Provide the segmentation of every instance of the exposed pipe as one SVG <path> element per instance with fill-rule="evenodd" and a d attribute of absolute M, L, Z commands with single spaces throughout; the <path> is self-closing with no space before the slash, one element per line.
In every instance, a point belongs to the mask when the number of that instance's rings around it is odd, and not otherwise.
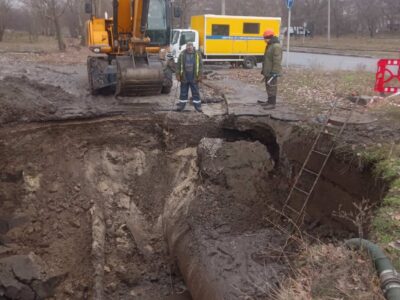
<path fill-rule="evenodd" d="M 389 259 L 386 256 L 380 247 L 373 243 L 369 241 L 364 239 L 355 238 L 346 241 L 345 244 L 348 248 L 353 249 L 366 249 L 373 262 L 376 269 L 380 278 L 381 288 L 387 300 L 400 300 L 400 279 L 399 275 Z"/>

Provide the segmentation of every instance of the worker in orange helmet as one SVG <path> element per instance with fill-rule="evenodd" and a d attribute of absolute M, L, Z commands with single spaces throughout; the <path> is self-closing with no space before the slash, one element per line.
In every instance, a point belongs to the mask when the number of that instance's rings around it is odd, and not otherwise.
<path fill-rule="evenodd" d="M 282 71 L 282 47 L 280 43 L 279 39 L 275 34 L 274 29 L 266 29 L 263 35 L 266 46 L 263 61 L 261 74 L 264 76 L 266 88 L 267 93 L 268 97 L 267 101 L 261 100 L 257 102 L 264 106 L 265 109 L 274 109 L 276 104 L 277 93 L 278 87 L 278 78 Z"/>

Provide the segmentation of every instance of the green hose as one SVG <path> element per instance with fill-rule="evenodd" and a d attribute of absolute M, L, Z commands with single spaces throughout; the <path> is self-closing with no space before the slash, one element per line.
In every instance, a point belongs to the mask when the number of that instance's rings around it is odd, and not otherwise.
<path fill-rule="evenodd" d="M 373 243 L 367 240 L 363 239 L 355 238 L 355 239 L 346 240 L 345 244 L 348 248 L 353 249 L 366 249 L 374 264 L 380 278 L 381 288 L 387 300 L 400 300 L 400 279 L 399 275 L 393 266 L 391 262 L 386 256 L 380 247 Z"/>

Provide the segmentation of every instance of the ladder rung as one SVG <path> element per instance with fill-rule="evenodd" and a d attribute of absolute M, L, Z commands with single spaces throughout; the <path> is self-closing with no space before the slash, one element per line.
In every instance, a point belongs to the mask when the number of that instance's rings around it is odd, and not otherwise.
<path fill-rule="evenodd" d="M 328 135 L 334 137 L 338 136 L 337 135 L 332 133 L 323 131 L 321 134 Z"/>
<path fill-rule="evenodd" d="M 289 205 L 286 205 L 282 210 L 283 213 L 285 209 L 287 209 L 298 215 L 299 215 L 299 212 L 297 211 Z"/>
<path fill-rule="evenodd" d="M 311 195 L 309 193 L 299 188 L 298 189 L 295 185 L 294 189 L 308 196 L 309 195 Z"/>
<path fill-rule="evenodd" d="M 328 126 L 330 125 L 326 126 L 325 130 L 326 130 L 331 133 L 333 131 L 337 133 L 340 132 L 342 126 L 337 126 L 333 127 L 335 126 Z"/>
<path fill-rule="evenodd" d="M 336 106 L 335 109 L 338 109 L 350 111 L 354 109 L 351 107 L 340 106 Z"/>
<path fill-rule="evenodd" d="M 325 153 L 315 150 L 312 150 L 312 152 L 314 152 L 320 155 L 327 157 L 328 155 L 329 154 Z"/>
<path fill-rule="evenodd" d="M 313 175 L 318 176 L 319 176 L 319 174 L 309 169 L 305 168 L 302 170 L 305 171 Z"/>

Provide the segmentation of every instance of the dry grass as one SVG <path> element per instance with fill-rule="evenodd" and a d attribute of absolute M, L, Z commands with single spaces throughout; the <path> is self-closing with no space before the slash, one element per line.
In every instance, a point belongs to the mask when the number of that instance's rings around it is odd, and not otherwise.
<path fill-rule="evenodd" d="M 0 43 L 0 54 L 6 56 L 27 62 L 39 62 L 58 65 L 68 65 L 77 64 L 86 65 L 87 56 L 91 55 L 91 52 L 84 46 L 80 46 L 80 41 L 76 39 L 66 38 L 65 41 L 67 48 L 65 52 L 60 52 L 57 47 L 57 42 L 54 38 L 50 37 L 39 36 L 37 41 L 29 42 L 29 35 L 18 33 L 12 33 L 14 35 L 6 37 L 5 41 Z"/>
<path fill-rule="evenodd" d="M 292 38 L 291 41 L 291 46 L 297 48 L 309 48 L 311 52 L 313 48 L 319 48 L 323 52 L 329 53 L 333 51 L 335 53 L 357 55 L 365 55 L 392 58 L 400 58 L 400 51 L 398 47 L 400 43 L 400 36 L 397 34 L 392 35 L 379 35 L 373 38 L 366 36 L 343 36 L 338 38 L 332 37 L 329 44 L 326 36 L 317 36 L 313 38 L 308 37 L 304 39 L 302 37 Z"/>
<path fill-rule="evenodd" d="M 399 96 L 389 97 L 381 99 L 370 105 L 371 111 L 373 112 L 381 118 L 394 123 L 399 123 L 400 121 L 400 94 Z"/>
<path fill-rule="evenodd" d="M 277 291 L 276 300 L 300 299 L 302 300 L 311 299 L 319 299 L 323 300 L 330 299 L 372 299 L 384 299 L 379 286 L 379 280 L 376 275 L 369 258 L 360 253 L 347 250 L 342 247 L 337 247 L 331 244 L 327 245 L 319 245 L 313 246 L 304 251 L 294 266 L 296 272 L 295 276 L 286 280 L 282 285 L 281 289 Z"/>
<path fill-rule="evenodd" d="M 316 117 L 320 114 L 328 111 L 332 102 L 338 99 L 338 105 L 344 107 L 353 105 L 347 98 L 356 95 L 364 95 L 377 97 L 375 101 L 367 108 L 366 112 L 370 113 L 374 118 L 377 118 L 380 125 L 390 127 L 397 131 L 400 127 L 400 96 L 384 99 L 379 96 L 374 90 L 375 82 L 375 74 L 373 73 L 361 70 L 357 71 L 325 71 L 318 68 L 290 68 L 284 70 L 283 75 L 279 80 L 278 95 L 279 100 L 288 104 L 293 107 L 299 112 L 312 117 Z M 260 82 L 261 75 L 259 74 L 260 70 L 256 69 L 250 70 L 236 69 L 229 73 L 230 77 L 250 84 L 262 90 L 265 90 L 264 83 Z M 361 106 L 358 110 L 363 113 L 364 109 Z"/>
<path fill-rule="evenodd" d="M 293 268 L 295 276 L 287 280 L 278 292 L 277 299 L 384 299 L 379 288 L 379 283 L 369 258 L 342 248 L 331 245 L 320 245 L 309 247 L 303 247 L 306 249 Z M 329 109 L 329 104 L 335 99 L 339 99 L 341 105 L 351 104 L 346 96 L 359 95 L 379 96 L 373 91 L 375 78 L 375 74 L 363 71 L 344 71 L 328 72 L 317 69 L 292 69 L 284 72 L 279 84 L 279 92 L 280 100 L 287 103 L 311 117 Z M 359 131 L 346 131 L 346 136 L 350 138 L 351 143 L 363 148 L 367 155 L 375 154 L 369 147 L 378 143 L 381 149 L 389 147 L 391 155 L 386 154 L 373 160 L 374 164 L 380 161 L 376 177 L 383 178 L 399 178 L 400 174 L 398 166 L 399 153 L 391 146 L 398 137 L 400 130 L 400 96 L 385 99 L 377 97 L 375 101 L 366 108 L 366 112 L 375 116 L 379 120 L 373 123 L 372 131 L 363 126 Z M 399 250 L 389 246 L 398 240 L 400 207 L 399 202 L 400 181 L 397 179 L 391 188 L 389 193 L 382 206 L 373 218 L 373 231 L 371 235 L 372 239 L 378 242 L 392 259 L 395 266 L 399 267 Z M 261 84 L 259 70 L 239 70 L 234 71 L 230 76 L 253 85 L 264 90 L 263 82 Z"/>
<path fill-rule="evenodd" d="M 345 98 L 350 95 L 374 95 L 375 74 L 364 71 L 326 71 L 315 68 L 308 69 L 291 68 L 284 70 L 283 76 L 279 80 L 279 90 L 278 95 L 282 100 L 296 107 L 299 111 L 315 116 L 322 111 L 329 109 L 329 105 L 333 100 L 338 99 L 345 105 L 350 103 Z M 259 69 L 247 70 L 238 69 L 230 73 L 232 77 L 256 86 L 264 90 L 264 83 L 260 82 L 261 75 L 259 73 Z"/>
<path fill-rule="evenodd" d="M 58 43 L 54 37 L 38 36 L 37 39 L 31 39 L 27 33 L 21 32 L 6 32 L 3 42 L 0 43 L 0 52 L 2 55 L 6 55 L 14 57 L 19 60 L 37 62 L 42 62 L 59 65 L 78 64 L 86 64 L 87 56 L 91 54 L 89 50 L 84 46 L 80 46 L 80 42 L 78 39 L 68 38 L 63 38 L 68 48 L 63 52 L 58 51 Z"/>
<path fill-rule="evenodd" d="M 54 37 L 38 36 L 36 39 L 32 37 L 30 38 L 28 34 L 23 32 L 6 32 L 3 40 L 0 44 L 0 51 L 3 52 L 52 52 L 57 51 L 57 42 Z"/>

